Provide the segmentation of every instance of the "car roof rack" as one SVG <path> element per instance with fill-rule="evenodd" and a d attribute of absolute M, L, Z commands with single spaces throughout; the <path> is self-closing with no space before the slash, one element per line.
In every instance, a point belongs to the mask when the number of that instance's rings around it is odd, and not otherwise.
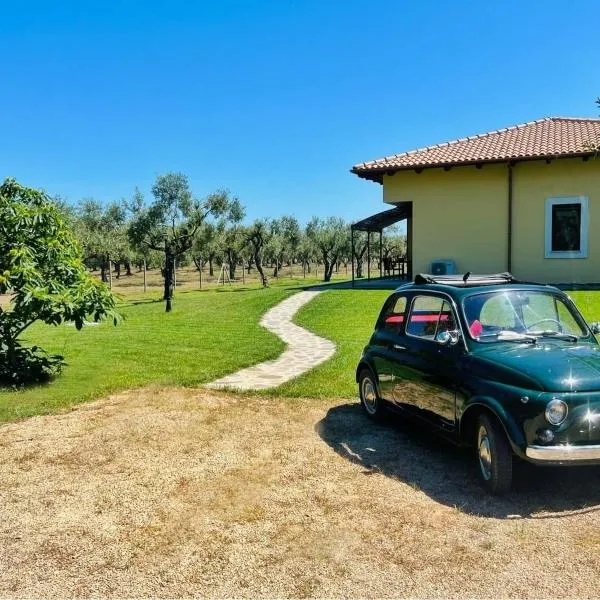
<path fill-rule="evenodd" d="M 492 285 L 500 285 L 512 283 L 523 283 L 516 279 L 508 272 L 496 274 L 482 275 L 478 275 L 468 272 L 463 275 L 447 275 L 417 274 L 414 280 L 414 284 L 442 284 L 457 287 L 470 287 Z"/>

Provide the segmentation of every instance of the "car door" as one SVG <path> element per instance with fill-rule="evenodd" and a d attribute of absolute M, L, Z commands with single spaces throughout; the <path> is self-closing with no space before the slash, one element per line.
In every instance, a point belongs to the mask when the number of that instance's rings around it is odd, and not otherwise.
<path fill-rule="evenodd" d="M 404 410 L 436 427 L 447 431 L 454 430 L 456 425 L 455 412 L 456 392 L 464 346 L 459 334 L 459 327 L 455 312 L 449 301 L 443 297 L 430 294 L 422 293 L 413 298 L 405 326 L 404 350 L 396 352 L 392 376 L 394 402 Z M 441 343 L 444 337 L 451 337 L 451 342 Z"/>
<path fill-rule="evenodd" d="M 394 294 L 386 303 L 377 324 L 372 346 L 373 361 L 379 382 L 379 390 L 381 397 L 390 402 L 394 401 L 393 385 L 394 369 L 398 348 L 404 348 L 402 338 L 404 331 L 405 315 L 408 302 L 407 296 L 403 294 Z"/>

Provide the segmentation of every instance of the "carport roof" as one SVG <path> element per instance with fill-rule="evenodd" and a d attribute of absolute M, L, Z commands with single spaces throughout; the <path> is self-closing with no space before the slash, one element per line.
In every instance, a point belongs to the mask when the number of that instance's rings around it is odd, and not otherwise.
<path fill-rule="evenodd" d="M 412 202 L 398 203 L 393 209 L 384 211 L 368 217 L 351 225 L 351 229 L 354 231 L 381 232 L 383 229 L 412 216 Z"/>
<path fill-rule="evenodd" d="M 360 177 L 381 183 L 384 174 L 392 174 L 401 170 L 405 170 L 468 165 L 479 165 L 484 163 L 586 156 L 592 156 L 600 143 L 600 119 L 589 118 L 549 117 L 538 120 L 486 133 L 459 139 L 357 164 L 350 170 Z"/>

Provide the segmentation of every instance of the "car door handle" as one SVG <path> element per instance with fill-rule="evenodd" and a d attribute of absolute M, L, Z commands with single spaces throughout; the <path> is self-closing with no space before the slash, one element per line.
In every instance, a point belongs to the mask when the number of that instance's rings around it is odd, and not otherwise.
<path fill-rule="evenodd" d="M 399 344 L 393 344 L 393 347 L 394 349 L 403 351 L 407 349 L 406 347 Z"/>

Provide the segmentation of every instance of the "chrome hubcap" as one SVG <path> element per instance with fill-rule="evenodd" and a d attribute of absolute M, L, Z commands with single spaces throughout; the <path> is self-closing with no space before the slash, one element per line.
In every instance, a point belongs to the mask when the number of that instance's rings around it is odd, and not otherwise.
<path fill-rule="evenodd" d="M 362 398 L 365 408 L 369 414 L 375 414 L 377 407 L 377 396 L 374 384 L 370 379 L 371 378 L 365 377 L 362 382 Z"/>
<path fill-rule="evenodd" d="M 492 455 L 487 429 L 482 425 L 479 429 L 478 436 L 478 455 L 481 472 L 486 481 L 490 479 L 492 470 Z"/>

